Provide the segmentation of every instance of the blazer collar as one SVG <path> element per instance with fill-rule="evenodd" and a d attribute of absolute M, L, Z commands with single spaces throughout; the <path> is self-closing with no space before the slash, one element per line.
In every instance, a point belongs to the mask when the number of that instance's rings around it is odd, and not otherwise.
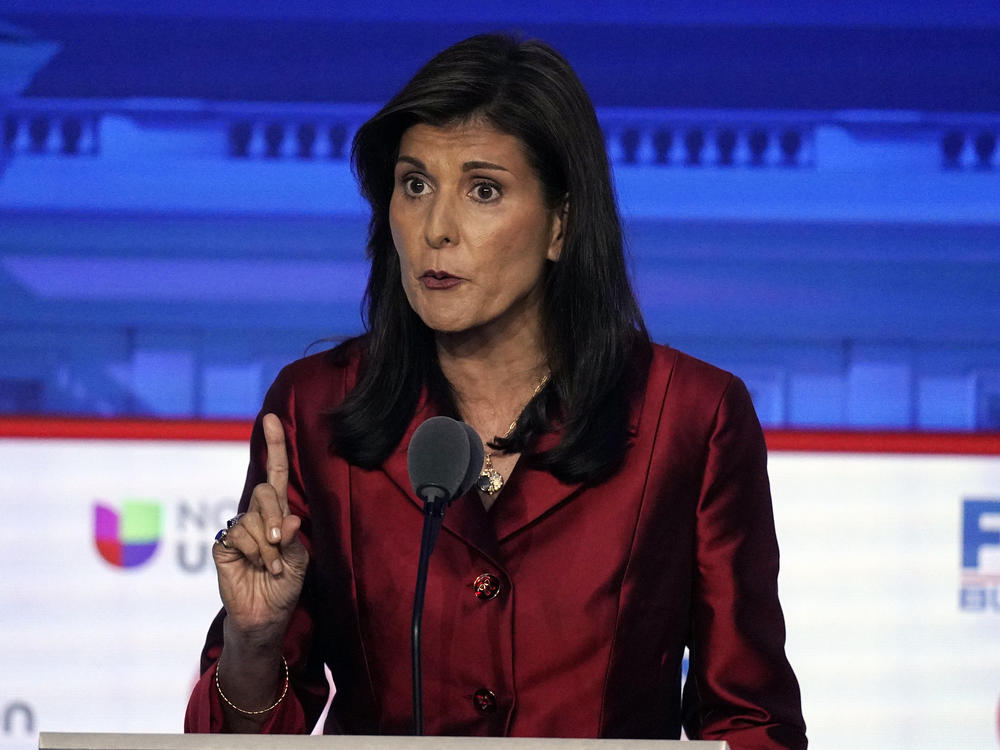
<path fill-rule="evenodd" d="M 491 510 L 487 514 L 474 490 L 453 502 L 445 514 L 443 528 L 460 538 L 499 565 L 503 564 L 499 544 L 571 500 L 583 488 L 581 483 L 563 483 L 547 471 L 528 466 L 526 461 L 519 460 Z M 383 464 L 383 470 L 413 504 L 423 512 L 423 502 L 417 498 L 410 484 L 407 466 L 407 450 L 414 432 L 426 419 L 440 414 L 423 395 L 414 416 L 396 448 Z M 562 440 L 563 430 L 558 428 L 539 437 L 537 450 L 542 451 L 553 448 Z M 638 434 L 645 398 L 645 393 L 633 404 L 630 419 L 630 434 L 634 436 Z"/>
<path fill-rule="evenodd" d="M 582 487 L 581 483 L 564 484 L 549 472 L 529 466 L 527 460 L 519 459 L 492 508 L 497 540 L 503 542 L 570 500 Z M 562 430 L 541 435 L 536 450 L 542 451 L 554 448 L 562 438 Z"/>
<path fill-rule="evenodd" d="M 503 565 L 496 534 L 493 528 L 492 521 L 474 492 L 470 492 L 457 499 L 448 507 L 443 520 L 443 528 L 472 546 L 499 566 Z M 407 498 L 423 513 L 424 503 L 415 494 L 410 483 L 407 464 L 407 451 L 414 432 L 425 420 L 439 413 L 423 395 L 417 409 L 400 442 L 384 463 L 382 469 Z"/>

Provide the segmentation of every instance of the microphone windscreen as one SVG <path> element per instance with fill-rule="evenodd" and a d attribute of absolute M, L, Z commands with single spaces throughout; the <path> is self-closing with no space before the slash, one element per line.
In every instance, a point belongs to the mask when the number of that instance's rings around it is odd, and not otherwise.
<path fill-rule="evenodd" d="M 464 495 L 475 484 L 481 473 L 484 459 L 484 446 L 476 430 L 466 423 L 460 422 L 467 432 L 470 446 L 470 453 L 468 469 L 459 492 L 459 496 Z"/>
<path fill-rule="evenodd" d="M 408 447 L 407 461 L 410 480 L 416 495 L 425 501 L 432 498 L 427 493 L 428 489 L 435 487 L 444 492 L 446 502 L 460 495 L 464 481 L 470 470 L 470 441 L 467 431 L 460 422 L 445 416 L 436 416 L 428 419 L 417 428 Z M 432 497 L 437 497 L 439 493 L 433 493 Z"/>

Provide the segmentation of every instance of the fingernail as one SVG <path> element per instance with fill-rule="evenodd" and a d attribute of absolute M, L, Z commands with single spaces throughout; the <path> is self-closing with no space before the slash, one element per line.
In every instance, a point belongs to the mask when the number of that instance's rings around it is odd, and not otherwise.
<path fill-rule="evenodd" d="M 281 561 L 276 559 L 272 562 L 271 567 L 271 572 L 275 575 L 279 575 L 282 571 L 282 565 Z"/>
<path fill-rule="evenodd" d="M 270 538 L 274 541 L 279 541 L 281 536 L 280 528 L 276 527 L 272 527 L 270 531 Z"/>

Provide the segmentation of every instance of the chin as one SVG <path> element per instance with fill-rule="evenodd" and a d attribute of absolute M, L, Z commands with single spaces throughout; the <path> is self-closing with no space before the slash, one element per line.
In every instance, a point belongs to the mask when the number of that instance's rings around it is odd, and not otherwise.
<path fill-rule="evenodd" d="M 456 334 L 468 331 L 478 326 L 482 322 L 463 315 L 454 315 L 444 314 L 440 309 L 429 312 L 417 310 L 418 315 L 427 327 L 439 334 Z"/>
<path fill-rule="evenodd" d="M 438 335 L 452 336 L 472 333 L 483 325 L 483 321 L 465 318 L 460 318 L 436 316 L 420 316 L 426 326 Z"/>
<path fill-rule="evenodd" d="M 425 320 L 425 323 L 434 333 L 444 335 L 453 335 L 465 333 L 471 330 L 475 326 L 465 325 L 460 323 L 452 322 L 429 321 Z"/>

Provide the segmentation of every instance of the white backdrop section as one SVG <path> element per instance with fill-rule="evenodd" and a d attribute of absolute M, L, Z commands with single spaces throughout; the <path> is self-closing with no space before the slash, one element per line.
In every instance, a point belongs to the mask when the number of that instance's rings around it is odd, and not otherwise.
<path fill-rule="evenodd" d="M 247 446 L 236 443 L 198 443 L 59 440 L 0 440 L 0 486 L 5 519 L 0 528 L 0 598 L 3 612 L 0 654 L 0 710 L 12 715 L 0 747 L 37 748 L 37 730 L 181 732 L 186 696 L 197 674 L 198 654 L 208 625 L 220 605 L 209 549 L 215 532 L 234 513 L 246 470 Z M 95 543 L 94 504 L 99 501 L 120 511 L 125 500 L 146 500 L 160 507 L 160 539 L 156 551 L 146 563 L 129 569 L 112 566 L 98 554 Z M 30 710 L 31 723 L 27 722 L 21 704 Z"/>
<path fill-rule="evenodd" d="M 769 465 L 781 554 L 780 590 L 788 629 L 787 651 L 801 683 L 806 721 L 814 748 L 1000 748 L 997 723 L 1000 688 L 1000 614 L 994 583 L 989 608 L 961 610 L 962 523 L 964 502 L 971 499 L 991 499 L 1000 505 L 1000 457 L 855 455 L 771 453 Z M 980 557 L 1000 551 L 1000 545 L 983 546 Z"/>
<path fill-rule="evenodd" d="M 0 637 L 0 711 L 4 712 L 0 748 L 36 748 L 38 730 L 178 732 L 205 630 L 219 605 L 209 550 L 213 534 L 232 513 L 243 481 L 247 451 L 240 443 L 0 439 L 4 520 L 0 527 Z M 781 592 L 789 630 L 788 651 L 801 683 L 813 748 L 996 748 L 1000 671 L 1000 614 L 994 582 L 971 608 L 961 609 L 963 512 L 967 499 L 1000 501 L 1000 457 L 772 453 L 770 463 L 776 520 L 782 552 Z M 161 509 L 158 547 L 148 562 L 129 568 L 115 567 L 100 556 L 95 545 L 94 505 L 97 501 L 119 512 L 129 500 L 145 500 Z M 987 532 L 978 556 L 990 574 L 1000 552 L 992 531 L 1000 528 L 1000 517 L 985 515 L 979 525 Z"/>

